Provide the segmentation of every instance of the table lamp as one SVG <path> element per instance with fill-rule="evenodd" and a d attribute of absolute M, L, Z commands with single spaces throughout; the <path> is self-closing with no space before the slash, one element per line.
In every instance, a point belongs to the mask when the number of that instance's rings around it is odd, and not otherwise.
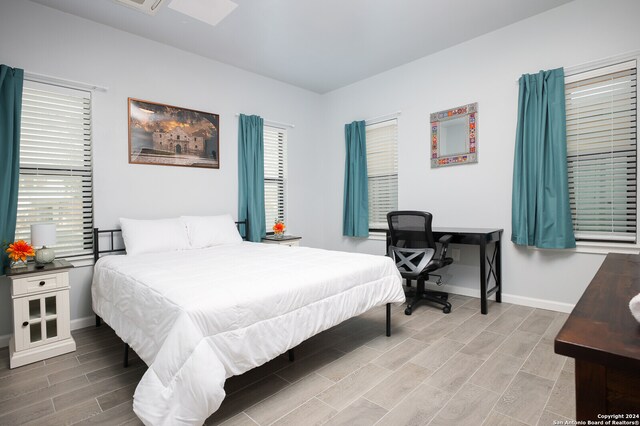
<path fill-rule="evenodd" d="M 47 248 L 47 246 L 51 246 L 56 244 L 56 223 L 40 223 L 31 225 L 31 244 L 35 247 L 42 247 L 36 250 L 35 255 L 35 259 L 36 263 L 42 265 L 50 263 L 55 259 L 55 251 L 51 248 Z"/>

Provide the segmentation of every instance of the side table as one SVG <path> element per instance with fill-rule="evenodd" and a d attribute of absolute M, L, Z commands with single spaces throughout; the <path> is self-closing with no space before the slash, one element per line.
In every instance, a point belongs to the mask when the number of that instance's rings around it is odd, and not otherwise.
<path fill-rule="evenodd" d="M 15 269 L 6 268 L 5 272 L 11 283 L 11 293 L 13 304 L 13 335 L 9 342 L 10 369 L 66 353 L 75 351 L 76 345 L 70 333 L 69 270 L 74 266 L 65 260 L 57 260 L 38 269 L 35 264 L 30 264 L 26 267 Z"/>
<path fill-rule="evenodd" d="M 272 244 L 276 244 L 290 246 L 299 246 L 300 240 L 301 242 L 302 237 L 295 236 L 289 235 L 285 235 L 281 237 L 277 237 L 274 235 L 268 235 L 262 239 L 262 243 Z"/>

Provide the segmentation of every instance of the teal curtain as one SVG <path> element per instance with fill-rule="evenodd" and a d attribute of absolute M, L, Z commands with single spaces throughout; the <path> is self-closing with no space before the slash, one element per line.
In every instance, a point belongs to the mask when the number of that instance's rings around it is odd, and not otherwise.
<path fill-rule="evenodd" d="M 0 201 L 0 242 L 13 242 L 16 224 L 19 178 L 19 151 L 23 80 L 24 70 L 0 65 Z M 7 262 L 8 258 L 3 248 L 0 257 L 0 274 Z"/>
<path fill-rule="evenodd" d="M 239 186 L 238 207 L 238 221 L 248 220 L 249 230 L 247 237 L 247 241 L 259 242 L 266 235 L 265 214 L 264 183 L 264 155 L 263 118 L 253 115 L 248 117 L 242 113 L 239 117 L 238 140 L 238 182 Z"/>
<path fill-rule="evenodd" d="M 568 192 L 564 72 L 562 68 L 548 71 L 542 71 L 534 75 L 524 74 L 519 81 L 518 119 L 514 163 L 512 201 L 512 240 L 515 244 L 535 246 L 541 248 L 574 248 L 575 244 Z"/>
<path fill-rule="evenodd" d="M 345 125 L 345 138 L 346 148 L 344 190 L 343 225 L 343 235 L 355 237 L 369 237 L 368 190 L 365 126 L 365 121 L 355 121 Z"/>

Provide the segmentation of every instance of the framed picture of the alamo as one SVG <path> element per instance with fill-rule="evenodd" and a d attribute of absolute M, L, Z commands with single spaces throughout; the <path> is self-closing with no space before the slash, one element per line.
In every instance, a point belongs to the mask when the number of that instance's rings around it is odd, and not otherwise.
<path fill-rule="evenodd" d="M 219 169 L 219 115 L 189 109 L 129 98 L 128 102 L 129 126 L 129 163 L 136 164 L 147 164 L 210 168 Z"/>

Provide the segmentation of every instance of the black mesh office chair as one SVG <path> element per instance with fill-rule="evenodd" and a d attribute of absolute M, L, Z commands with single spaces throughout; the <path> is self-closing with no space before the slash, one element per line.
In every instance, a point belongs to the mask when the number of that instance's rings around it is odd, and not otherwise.
<path fill-rule="evenodd" d="M 395 211 L 387 214 L 388 223 L 391 239 L 389 249 L 389 254 L 394 260 L 400 272 L 402 277 L 406 279 L 407 286 L 411 286 L 411 280 L 417 280 L 416 290 L 413 299 L 408 304 L 404 314 L 410 315 L 417 304 L 427 301 L 442 305 L 444 314 L 451 313 L 451 304 L 447 301 L 448 293 L 425 290 L 425 282 L 431 276 L 438 277 L 437 284 L 441 286 L 441 276 L 431 273 L 452 263 L 453 259 L 446 256 L 448 245 L 453 236 L 445 235 L 439 239 L 440 247 L 439 252 L 432 231 L 432 216 L 429 212 L 411 211 Z"/>

